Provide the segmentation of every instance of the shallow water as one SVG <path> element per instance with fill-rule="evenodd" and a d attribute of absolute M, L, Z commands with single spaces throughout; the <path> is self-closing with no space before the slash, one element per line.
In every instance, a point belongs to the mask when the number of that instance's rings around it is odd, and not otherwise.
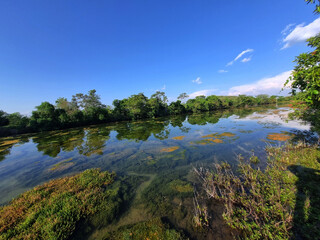
<path fill-rule="evenodd" d="M 259 166 L 263 167 L 266 161 L 265 150 L 266 145 L 280 145 L 292 137 L 292 133 L 297 130 L 303 131 L 308 130 L 311 126 L 295 121 L 286 122 L 286 116 L 292 110 L 288 108 L 272 108 L 257 108 L 198 114 L 132 122 L 124 122 L 93 126 L 68 130 L 47 132 L 38 134 L 24 135 L 16 137 L 0 138 L 0 204 L 5 204 L 19 194 L 37 185 L 50 180 L 82 171 L 89 168 L 98 168 L 115 171 L 119 175 L 130 175 L 152 176 L 152 179 L 159 174 L 172 173 L 181 171 L 188 172 L 191 167 L 225 161 L 233 165 L 237 165 L 237 155 L 240 154 L 245 157 L 250 157 L 253 153 L 261 159 Z M 152 183 L 148 180 L 148 185 Z"/>

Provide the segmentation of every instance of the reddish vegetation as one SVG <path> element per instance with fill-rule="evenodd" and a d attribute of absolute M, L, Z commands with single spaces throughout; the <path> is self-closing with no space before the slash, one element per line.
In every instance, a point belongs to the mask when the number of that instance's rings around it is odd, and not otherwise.
<path fill-rule="evenodd" d="M 290 139 L 292 137 L 284 133 L 272 133 L 274 134 L 269 134 L 267 137 L 267 139 L 277 141 L 286 141 Z"/>
<path fill-rule="evenodd" d="M 178 137 L 174 137 L 171 139 L 178 140 L 183 140 L 185 136 L 176 136 Z"/>
<path fill-rule="evenodd" d="M 180 146 L 172 146 L 174 147 L 170 147 L 161 149 L 161 152 L 172 152 L 180 148 L 178 147 Z"/>

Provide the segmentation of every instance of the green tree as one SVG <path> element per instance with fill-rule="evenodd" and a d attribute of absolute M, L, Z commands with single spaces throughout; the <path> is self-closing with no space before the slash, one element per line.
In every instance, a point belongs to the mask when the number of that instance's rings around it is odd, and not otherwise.
<path fill-rule="evenodd" d="M 57 109 L 61 109 L 65 110 L 65 112 L 69 115 L 73 114 L 74 112 L 78 110 L 77 104 L 73 103 L 68 101 L 67 98 L 66 98 L 61 97 L 57 99 L 55 103 L 56 103 L 56 107 Z"/>
<path fill-rule="evenodd" d="M 26 128 L 29 122 L 29 119 L 25 116 L 21 115 L 21 114 L 17 112 L 9 115 L 8 116 L 9 123 L 9 127 L 17 129 L 22 129 Z"/>
<path fill-rule="evenodd" d="M 106 108 L 106 105 L 102 104 L 100 100 L 100 96 L 96 94 L 96 90 L 95 89 L 88 91 L 88 94 L 78 93 L 77 94 L 72 96 L 72 103 L 71 101 L 72 108 L 77 109 L 82 109 L 85 111 L 89 109 L 90 108 Z"/>
<path fill-rule="evenodd" d="M 177 102 L 171 102 L 169 106 L 168 105 L 168 109 L 171 115 L 177 115 L 182 114 L 186 112 L 186 110 L 184 106 L 185 105 L 182 105 L 180 100 L 175 101 Z"/>
<path fill-rule="evenodd" d="M 153 94 L 149 100 L 149 105 L 150 109 L 149 116 L 152 117 L 156 117 L 163 116 L 167 115 L 167 102 L 168 100 L 164 92 L 157 91 L 155 94 Z"/>
<path fill-rule="evenodd" d="M 0 111 L 0 126 L 4 126 L 10 123 L 9 122 L 9 121 L 7 117 L 8 115 L 7 113 L 1 110 Z"/>
<path fill-rule="evenodd" d="M 181 93 L 178 97 L 177 99 L 182 101 L 182 102 L 189 97 L 187 94 L 188 93 Z"/>
<path fill-rule="evenodd" d="M 206 110 L 211 111 L 215 110 L 220 109 L 222 104 L 220 99 L 216 96 L 215 95 L 211 95 L 206 98 L 205 107 L 206 105 Z"/>
<path fill-rule="evenodd" d="M 30 126 L 34 129 L 44 130 L 48 130 L 57 129 L 58 127 L 58 121 L 54 105 L 53 105 L 48 102 L 42 102 L 40 106 L 36 106 L 36 111 L 33 111 L 32 114 L 30 121 Z"/>
<path fill-rule="evenodd" d="M 318 0 L 318 5 L 317 3 L 314 11 L 314 13 L 318 14 L 316 13 L 320 13 L 320 0 Z M 317 2 L 317 0 L 305 0 L 309 5 L 309 3 L 313 4 Z"/>
<path fill-rule="evenodd" d="M 291 92 L 294 96 L 298 90 L 305 93 L 305 100 L 307 104 L 310 108 L 319 109 L 320 105 L 320 64 L 319 66 L 320 60 L 320 34 L 316 36 L 308 39 L 308 46 L 315 48 L 312 52 L 303 53 L 296 57 L 295 61 L 297 64 L 294 68 L 292 74 L 285 84 L 287 85 L 291 84 Z"/>
<path fill-rule="evenodd" d="M 148 102 L 148 98 L 142 93 L 138 93 L 140 94 L 131 95 L 125 102 L 125 107 L 128 111 L 131 118 L 132 119 L 138 119 L 147 118 L 150 111 L 150 108 Z"/>

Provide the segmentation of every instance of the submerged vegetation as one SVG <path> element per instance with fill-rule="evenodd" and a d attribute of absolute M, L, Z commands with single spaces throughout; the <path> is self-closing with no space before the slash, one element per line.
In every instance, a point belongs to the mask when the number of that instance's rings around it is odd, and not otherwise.
<path fill-rule="evenodd" d="M 121 227 L 117 231 L 109 233 L 103 239 L 118 240 L 139 240 L 143 239 L 156 240 L 160 239 L 167 240 L 184 240 L 188 239 L 181 233 L 172 228 L 167 224 L 163 222 L 160 218 L 155 218 L 148 221 L 139 223 L 133 225 Z"/>
<path fill-rule="evenodd" d="M 21 195 L 15 199 L 8 205 L 0 208 L 0 239 L 68 239 L 74 232 L 80 221 L 98 212 L 103 212 L 105 221 L 111 222 L 119 211 L 121 200 L 119 197 L 119 187 L 111 187 L 115 177 L 115 173 L 102 172 L 96 169 L 91 169 L 77 175 L 54 180 L 39 186 Z"/>

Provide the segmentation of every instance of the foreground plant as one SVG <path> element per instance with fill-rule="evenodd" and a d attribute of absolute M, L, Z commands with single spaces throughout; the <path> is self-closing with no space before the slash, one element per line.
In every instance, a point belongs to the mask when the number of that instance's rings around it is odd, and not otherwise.
<path fill-rule="evenodd" d="M 229 164 L 225 163 L 219 164 L 215 164 L 213 170 L 201 168 L 195 170 L 201 180 L 202 186 L 208 197 L 223 202 L 225 206 L 225 210 L 223 217 L 229 226 L 241 232 L 239 238 L 250 239 L 288 239 L 292 237 L 307 239 L 320 239 L 320 164 L 318 160 L 320 156 L 319 150 L 315 147 L 308 147 L 305 145 L 297 145 L 284 148 L 276 148 L 268 149 L 270 156 L 270 161 L 267 167 L 264 171 L 254 168 L 249 164 L 241 161 L 239 165 L 239 174 L 234 173 Z"/>
<path fill-rule="evenodd" d="M 118 196 L 119 187 L 111 188 L 111 184 L 114 182 L 115 174 L 101 171 L 97 169 L 90 169 L 71 177 L 67 177 L 54 180 L 37 187 L 21 195 L 15 199 L 8 205 L 0 208 L 0 239 L 67 239 L 75 232 L 77 223 L 85 218 L 98 212 L 104 212 L 106 218 L 110 223 L 119 209 L 120 203 Z"/>

